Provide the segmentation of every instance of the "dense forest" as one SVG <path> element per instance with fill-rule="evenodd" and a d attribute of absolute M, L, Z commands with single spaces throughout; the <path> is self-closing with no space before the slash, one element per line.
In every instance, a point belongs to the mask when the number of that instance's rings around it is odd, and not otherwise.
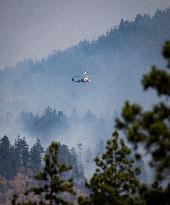
<path fill-rule="evenodd" d="M 166 22 L 170 22 L 170 9 L 157 10 L 154 16 L 146 15 L 137 15 L 135 19 L 131 21 L 126 20 L 122 20 L 118 26 L 113 28 L 104 35 L 91 42 L 85 40 L 76 45 L 61 52 L 56 50 L 46 58 L 36 61 L 29 59 L 19 63 L 12 68 L 0 69 L 0 110 L 2 118 L 4 112 L 11 112 L 15 115 L 14 110 L 21 112 L 22 110 L 36 112 L 41 111 L 48 106 L 54 107 L 58 110 L 64 110 L 64 112 L 71 112 L 74 107 L 83 111 L 90 110 L 96 114 L 110 115 L 110 112 L 118 111 L 124 101 L 130 95 L 133 100 L 148 105 L 150 101 L 153 101 L 153 95 L 146 94 L 148 98 L 144 98 L 142 90 L 139 84 L 140 76 L 146 72 L 151 64 L 163 65 L 164 62 L 160 55 L 162 43 L 170 37 L 170 25 Z M 84 86 L 75 84 L 71 82 L 72 76 L 82 74 L 85 70 L 91 76 L 94 82 L 93 84 Z"/>
<path fill-rule="evenodd" d="M 28 136 L 39 137 L 43 143 L 47 142 L 49 143 L 55 136 L 57 140 L 61 140 L 68 143 L 68 140 L 75 140 L 70 138 L 75 138 L 75 133 L 73 137 L 72 134 L 73 130 L 77 128 L 77 133 L 81 127 L 80 134 L 87 135 L 84 140 L 80 137 L 76 139 L 77 143 L 84 141 L 86 145 L 89 144 L 89 146 L 92 142 L 96 143 L 96 138 L 99 141 L 105 138 L 108 134 L 110 130 L 111 123 L 106 123 L 103 118 L 98 117 L 89 110 L 81 114 L 74 108 L 70 115 L 66 115 L 63 111 L 58 111 L 48 106 L 42 114 L 37 113 L 35 114 L 31 112 L 26 112 L 24 111 L 19 114 L 18 118 L 13 121 L 14 125 L 18 123 L 20 127 L 21 132 L 25 132 Z"/>
<path fill-rule="evenodd" d="M 119 26 L 112 29 L 107 34 L 92 42 L 84 41 L 62 52 L 56 51 L 47 58 L 36 62 L 29 60 L 18 63 L 14 69 L 6 68 L 0 72 L 0 94 L 2 98 L 1 105 L 1 128 L 8 127 L 13 131 L 17 128 L 17 132 L 25 133 L 34 139 L 38 137 L 37 142 L 30 147 L 25 138 L 18 136 L 12 144 L 6 135 L 0 139 L 0 203 L 7 199 L 13 205 L 62 205 L 66 204 L 95 205 L 170 205 L 170 108 L 169 104 L 170 90 L 170 41 L 165 41 L 170 35 L 170 12 L 170 8 L 163 11 L 157 10 L 154 16 L 144 15 L 137 15 L 134 21 L 121 21 Z M 96 84 L 84 87 L 71 84 L 70 76 L 83 71 L 85 67 L 94 77 Z M 24 189 L 18 191 L 15 179 L 20 182 Z M 85 175 L 90 169 L 91 174 L 86 180 Z M 112 135 L 109 139 L 110 129 L 114 130 Z M 71 148 L 67 145 L 71 143 L 75 145 Z M 10 113 L 15 107 L 16 113 Z M 81 114 L 77 113 L 77 109 L 81 110 Z M 117 111 L 114 117 L 113 110 Z M 97 116 L 103 113 L 104 117 Z M 65 139 L 66 144 L 62 144 Z M 41 142 L 45 145 L 45 150 Z"/>
<path fill-rule="evenodd" d="M 26 139 L 19 136 L 15 139 L 14 143 L 12 146 L 11 144 L 8 137 L 5 135 L 4 137 L 0 139 L 0 175 L 1 179 L 4 178 L 9 180 L 15 178 L 19 172 L 20 173 L 21 173 L 28 176 L 32 176 L 32 177 L 36 174 L 42 169 L 43 165 L 42 160 L 43 162 L 43 156 L 46 151 L 44 150 L 39 139 L 37 139 L 37 142 L 30 148 L 26 141 Z M 75 185 L 80 186 L 84 183 L 84 178 L 85 180 L 83 167 L 75 148 L 72 148 L 69 150 L 68 146 L 63 144 L 59 144 L 59 148 L 58 157 L 59 161 L 66 163 L 73 166 L 72 171 L 68 174 L 74 179 Z M 67 177 L 64 174 L 63 177 Z"/>
<path fill-rule="evenodd" d="M 157 10 L 154 16 L 146 15 L 137 15 L 133 21 L 122 20 L 118 26 L 113 28 L 95 41 L 89 42 L 85 40 L 74 46 L 62 52 L 56 50 L 46 58 L 33 62 L 31 59 L 20 62 L 13 68 L 7 68 L 0 70 L 0 130 L 1 136 L 6 134 L 10 137 L 20 134 L 29 137 L 38 137 L 44 143 L 48 144 L 52 140 L 58 140 L 65 144 L 73 146 L 81 141 L 84 144 L 96 145 L 101 139 L 108 137 L 111 133 L 114 118 L 119 114 L 123 103 L 130 96 L 133 101 L 141 103 L 146 107 L 157 98 L 154 92 L 149 91 L 145 96 L 139 83 L 141 76 L 147 71 L 151 64 L 165 65 L 164 61 L 160 56 L 162 43 L 169 38 L 170 34 L 169 24 L 166 23 L 170 21 L 170 9 Z M 94 82 L 92 85 L 82 85 L 72 83 L 71 79 L 73 75 L 81 74 L 85 71 L 91 76 Z M 85 118 L 86 112 L 87 114 L 87 121 Z M 76 128 L 77 132 L 73 132 Z"/>
<path fill-rule="evenodd" d="M 25 138 L 21 138 L 19 137 L 15 139 L 14 145 L 11 145 L 9 140 L 7 136 L 4 136 L 0 141 L 0 158 L 1 164 L 0 169 L 1 177 L 6 177 L 4 178 L 10 179 L 14 178 L 19 171 L 23 172 L 26 175 L 28 171 L 36 172 L 40 170 L 42 165 L 41 163 L 43 151 L 43 148 L 39 140 L 37 140 L 36 144 L 33 145 L 30 150 Z"/>
<path fill-rule="evenodd" d="M 102 155 L 97 155 L 95 159 L 96 168 L 91 178 L 86 183 L 89 192 L 83 193 L 78 197 L 71 178 L 66 177 L 62 178 L 64 173 L 70 171 L 72 167 L 68 166 L 64 161 L 66 152 L 62 153 L 63 159 L 59 160 L 59 151 L 60 143 L 56 142 L 51 143 L 45 155 L 44 160 L 45 164 L 41 171 L 35 177 L 36 180 L 44 183 L 30 187 L 24 194 L 25 196 L 24 200 L 20 198 L 21 194 L 14 194 L 11 201 L 12 205 L 60 205 L 68 204 L 71 202 L 81 205 L 156 205 L 170 205 L 170 185 L 169 181 L 170 173 L 170 166 L 169 162 L 170 156 L 170 113 L 169 102 L 170 76 L 169 72 L 170 66 L 170 41 L 166 41 L 163 47 L 162 52 L 163 57 L 167 60 L 166 69 L 162 70 L 158 66 L 153 65 L 148 73 L 143 76 L 141 82 L 145 92 L 149 89 L 154 89 L 161 100 L 156 102 L 147 110 L 143 109 L 142 105 L 125 101 L 121 114 L 115 121 L 115 126 L 119 131 L 124 130 L 127 139 L 132 145 L 132 149 L 130 149 L 124 139 L 120 136 L 116 128 L 112 135 L 111 139 L 107 140 L 105 149 Z M 137 166 L 137 161 L 143 158 L 140 151 L 141 146 L 150 159 L 149 164 L 153 169 L 154 180 L 152 184 L 149 184 L 148 181 L 141 181 L 139 177 L 142 167 Z M 33 199 L 30 194 L 37 195 L 39 198 Z M 79 143 L 80 151 L 82 145 Z M 76 194 L 76 198 L 72 197 Z"/>

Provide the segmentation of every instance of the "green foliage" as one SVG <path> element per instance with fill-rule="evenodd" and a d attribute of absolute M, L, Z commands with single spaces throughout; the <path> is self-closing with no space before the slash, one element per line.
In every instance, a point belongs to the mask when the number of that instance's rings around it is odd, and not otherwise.
<path fill-rule="evenodd" d="M 44 150 L 41 144 L 39 139 L 38 138 L 36 144 L 34 144 L 30 151 L 30 165 L 33 172 L 34 173 L 38 173 L 36 172 L 40 171 L 41 167 L 42 155 L 44 152 Z"/>
<path fill-rule="evenodd" d="M 73 188 L 73 184 L 71 179 L 63 180 L 61 176 L 63 172 L 68 172 L 71 168 L 71 167 L 59 162 L 58 159 L 59 145 L 61 144 L 54 142 L 52 142 L 47 151 L 44 158 L 45 165 L 43 170 L 36 175 L 35 178 L 36 180 L 40 181 L 40 185 L 38 186 L 33 187 L 26 192 L 25 195 L 29 195 L 29 193 L 34 193 L 32 194 L 39 195 L 40 200 L 42 201 L 38 204 L 45 205 L 54 205 L 52 204 L 59 205 L 71 204 L 65 200 L 64 199 L 62 195 L 67 192 L 71 194 L 74 194 Z M 29 205 L 33 205 L 37 203 L 35 202 L 30 201 L 27 203 L 21 204 L 17 201 L 16 205 L 26 205 L 30 203 L 32 203 Z"/>
<path fill-rule="evenodd" d="M 170 69 L 170 48 L 169 50 L 170 46 L 170 41 L 166 41 L 164 46 L 163 49 L 162 53 L 165 59 L 167 59 L 168 63 L 167 65 Z"/>
<path fill-rule="evenodd" d="M 1 177 L 5 177 L 5 178 L 9 179 L 14 177 L 16 173 L 16 167 L 14 161 L 14 147 L 12 146 L 11 145 L 9 140 L 7 136 L 5 135 L 0 141 L 0 173 Z"/>
<path fill-rule="evenodd" d="M 26 138 L 20 138 L 19 135 L 17 139 L 15 139 L 14 149 L 15 165 L 17 169 L 18 169 L 24 168 L 24 172 L 26 175 L 26 172 L 30 164 L 30 156 L 29 147 L 25 139 Z"/>
<path fill-rule="evenodd" d="M 158 95 L 162 96 L 161 101 L 165 96 L 165 100 L 152 106 L 150 110 L 144 112 L 140 105 L 132 104 L 126 102 L 122 110 L 121 118 L 116 119 L 116 127 L 120 129 L 125 129 L 128 139 L 133 143 L 135 148 L 138 148 L 138 144 L 144 144 L 145 148 L 152 157 L 153 160 L 149 163 L 156 168 L 156 180 L 168 179 L 170 175 L 170 108 L 169 104 L 170 90 L 170 74 L 169 70 L 170 66 L 170 41 L 167 41 L 164 46 L 162 51 L 163 55 L 168 61 L 167 70 L 158 68 L 153 65 L 151 71 L 143 77 L 142 82 L 144 89 L 146 90 L 150 88 L 156 90 Z"/>
<path fill-rule="evenodd" d="M 72 148 L 70 152 L 71 152 L 71 157 L 70 161 L 72 165 L 72 177 L 76 185 L 77 184 L 78 184 L 83 181 L 83 183 L 85 178 L 84 175 L 84 171 L 81 165 L 80 163 L 79 165 L 79 161 L 78 156 L 76 152 L 75 148 Z"/>
<path fill-rule="evenodd" d="M 33 173 L 37 173 L 37 171 L 39 171 L 41 167 L 43 148 L 39 140 L 37 140 L 37 143 L 32 147 L 30 151 L 29 152 L 29 147 L 25 139 L 26 138 L 21 138 L 18 136 L 15 140 L 14 145 L 11 145 L 9 140 L 7 136 L 4 136 L 4 137 L 0 139 L 0 173 L 1 177 L 5 177 L 6 179 L 10 179 L 14 178 L 17 174 L 19 172 L 23 172 L 21 173 L 27 174 L 28 171 L 32 171 Z"/>
<path fill-rule="evenodd" d="M 145 186 L 147 185 L 142 185 L 140 188 L 140 194 L 142 199 L 143 197 L 143 201 L 145 201 L 145 204 L 148 205 L 166 205 L 170 204 L 170 186 L 169 184 L 165 190 L 160 186 L 158 182 L 156 182 L 150 187 Z"/>
<path fill-rule="evenodd" d="M 146 91 L 149 88 L 157 89 L 156 90 L 159 96 L 160 95 L 170 95 L 170 74 L 168 74 L 165 70 L 161 70 L 155 66 L 152 66 L 151 71 L 150 70 L 149 74 L 144 75 L 144 77 L 142 81 L 143 86 Z"/>
<path fill-rule="evenodd" d="M 133 204 L 130 202 L 134 201 L 135 195 L 137 196 L 138 188 L 138 182 L 137 177 L 140 173 L 140 168 L 138 167 L 134 168 L 134 162 L 131 158 L 130 153 L 131 155 L 131 150 L 126 146 L 123 139 L 119 139 L 118 133 L 115 131 L 112 136 L 112 139 L 107 141 L 106 152 L 100 157 L 96 157 L 95 161 L 96 161 L 97 168 L 91 179 L 89 184 L 87 185 L 91 191 L 90 197 L 84 197 L 86 198 L 80 197 L 79 200 L 79 205 L 109 205 L 116 204 L 114 205 Z"/>

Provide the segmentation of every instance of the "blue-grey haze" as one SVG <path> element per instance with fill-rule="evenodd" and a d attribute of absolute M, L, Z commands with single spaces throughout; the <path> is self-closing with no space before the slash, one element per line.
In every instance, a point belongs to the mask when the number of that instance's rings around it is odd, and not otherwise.
<path fill-rule="evenodd" d="M 78 112 L 83 113 L 88 110 L 90 110 L 99 117 L 102 116 L 106 119 L 111 119 L 114 112 L 119 112 L 122 106 L 124 101 L 128 99 L 135 102 L 142 103 L 146 107 L 157 98 L 154 92 L 143 93 L 140 81 L 143 74 L 149 71 L 151 64 L 163 65 L 165 68 L 165 63 L 161 55 L 161 49 L 164 41 L 170 38 L 170 24 L 166 24 L 170 21 L 170 8 L 163 11 L 158 10 L 153 18 L 148 15 L 143 16 L 139 15 L 135 18 L 135 21 L 130 21 L 122 20 L 119 26 L 113 29 L 104 36 L 100 36 L 98 40 L 92 42 L 84 41 L 73 47 L 71 47 L 63 52 L 55 52 L 42 60 L 34 62 L 30 59 L 18 63 L 14 68 L 10 68 L 0 71 L 0 114 L 2 121 L 7 112 L 7 119 L 12 115 L 14 119 L 23 110 L 27 112 L 39 113 L 41 114 L 46 107 L 50 106 L 58 111 L 62 110 L 70 116 L 74 107 Z M 90 84 L 76 84 L 71 81 L 72 76 L 83 73 L 85 71 L 91 75 L 94 83 Z M 2 135 L 9 127 L 4 124 L 5 127 L 1 130 Z M 19 129 L 15 131 L 19 134 Z M 15 133 L 12 128 L 12 133 Z"/>
<path fill-rule="evenodd" d="M 119 113 L 124 101 L 128 99 L 143 104 L 146 108 L 157 99 L 154 92 L 149 91 L 147 94 L 142 91 L 142 87 L 140 81 L 144 73 L 148 72 L 151 64 L 156 64 L 165 68 L 165 62 L 161 56 L 161 49 L 164 41 L 170 39 L 170 23 L 170 8 L 163 11 L 158 10 L 152 19 L 150 15 L 136 16 L 134 21 L 121 20 L 120 25 L 108 31 L 106 35 L 102 35 L 95 41 L 90 42 L 85 40 L 74 46 L 67 49 L 62 52 L 56 51 L 52 53 L 47 57 L 37 61 L 30 59 L 17 63 L 15 67 L 0 70 L 0 135 L 7 134 L 10 138 L 15 138 L 17 134 L 28 136 L 31 144 L 37 135 L 47 144 L 52 140 L 59 140 L 63 143 L 73 146 L 82 141 L 85 146 L 94 146 L 102 139 L 107 139 L 111 134 L 113 122 L 113 115 Z M 62 131 L 57 127 L 62 125 L 56 123 L 54 119 L 58 117 L 53 114 L 46 118 L 42 113 L 47 106 L 55 108 L 57 112 L 62 110 L 68 117 L 69 126 Z M 91 84 L 76 84 L 71 81 L 72 76 L 83 73 L 85 71 L 90 74 L 94 82 Z M 92 121 L 81 118 L 77 121 L 72 120 L 71 116 L 75 107 L 77 109 L 78 115 L 83 116 L 86 111 L 90 110 L 95 114 Z M 26 119 L 31 119 L 30 123 L 25 123 L 23 128 L 23 119 L 19 117 L 22 110 L 27 113 L 32 112 L 35 114 L 26 114 Z M 28 51 L 34 48 L 30 42 Z M 18 30 L 17 35 L 23 32 Z M 102 115 L 105 121 L 100 120 Z M 17 51 L 18 45 L 15 45 Z M 24 18 L 22 23 L 25 24 Z M 68 38 L 70 34 L 67 32 Z M 7 34 L 6 38 L 10 38 Z M 35 4 L 39 1 L 34 1 Z M 54 121 L 54 126 L 51 125 Z M 8 57 L 10 62 L 10 55 Z M 37 7 L 33 6 L 33 9 Z"/>
<path fill-rule="evenodd" d="M 5 66 L 15 65 L 17 62 L 26 58 L 39 59 L 46 56 L 55 49 L 64 49 L 79 42 L 80 40 L 85 39 L 90 40 L 95 39 L 100 35 L 104 33 L 112 27 L 119 24 L 121 19 L 133 19 L 136 14 L 141 14 L 148 13 L 153 14 L 157 8 L 163 9 L 168 7 L 170 4 L 169 0 L 91 0 L 0 0 L 0 43 L 1 47 L 0 52 L 0 70 Z"/>

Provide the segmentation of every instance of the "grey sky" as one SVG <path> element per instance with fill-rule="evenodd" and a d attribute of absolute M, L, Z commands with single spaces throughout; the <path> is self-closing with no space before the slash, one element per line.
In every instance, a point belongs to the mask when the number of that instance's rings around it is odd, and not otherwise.
<path fill-rule="evenodd" d="M 157 8 L 163 9 L 169 7 L 170 1 L 168 0 L 0 0 L 0 43 L 1 47 L 0 52 L 0 68 L 6 66 L 15 65 L 19 61 L 28 58 L 39 59 L 46 56 L 55 49 L 58 50 L 62 50 L 77 43 L 81 40 L 86 39 L 90 40 L 94 38 L 95 39 L 100 35 L 104 33 L 112 27 L 119 24 L 121 18 L 126 19 L 133 19 L 137 13 L 148 13 L 153 14 Z"/>

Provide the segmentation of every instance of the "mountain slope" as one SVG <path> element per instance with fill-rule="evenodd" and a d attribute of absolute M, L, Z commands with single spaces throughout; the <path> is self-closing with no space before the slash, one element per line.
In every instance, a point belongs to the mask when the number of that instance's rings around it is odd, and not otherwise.
<path fill-rule="evenodd" d="M 97 41 L 89 42 L 85 40 L 74 46 L 62 52 L 55 52 L 46 58 L 39 61 L 26 60 L 17 64 L 14 68 L 7 68 L 0 71 L 0 112 L 11 111 L 11 112 L 24 110 L 29 111 L 41 111 L 49 105 L 57 109 L 61 109 L 68 112 L 75 107 L 82 111 L 90 109 L 97 114 L 108 114 L 119 109 L 124 101 L 129 98 L 147 105 L 153 98 L 154 93 L 143 94 L 140 83 L 141 75 L 149 70 L 151 64 L 163 65 L 164 63 L 160 56 L 161 48 L 164 41 L 170 38 L 170 23 L 170 8 L 163 11 L 157 10 L 154 17 L 137 15 L 135 20 L 130 22 L 121 20 L 120 26 L 114 28 L 104 36 L 100 36 Z M 92 76 L 94 83 L 86 85 L 76 84 L 71 82 L 72 76 L 83 73 L 85 71 Z"/>

